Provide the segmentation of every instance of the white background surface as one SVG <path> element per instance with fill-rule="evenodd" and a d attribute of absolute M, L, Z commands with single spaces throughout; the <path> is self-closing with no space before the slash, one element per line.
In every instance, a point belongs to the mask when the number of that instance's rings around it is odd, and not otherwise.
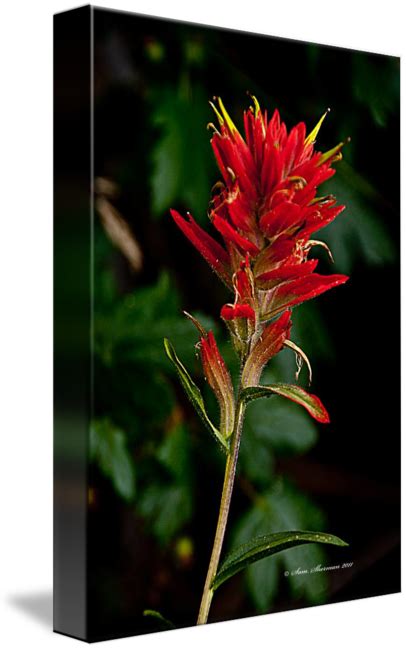
<path fill-rule="evenodd" d="M 0 506 L 0 646 L 6 650 L 40 647 L 44 650 L 80 647 L 79 642 L 51 632 L 52 542 L 52 13 L 72 6 L 63 1 L 13 2 L 2 3 L 0 26 L 0 130 L 1 187 L 0 272 L 0 397 L 1 401 Z M 104 643 L 103 648 L 136 648 L 143 650 L 214 647 L 241 648 L 247 645 L 275 650 L 308 649 L 404 649 L 406 636 L 406 597 L 401 595 L 388 596 L 226 623 Z M 213 0 L 197 2 L 142 0 L 135 2 L 110 0 L 99 5 L 331 44 L 397 55 L 405 53 L 406 42 L 400 1 L 290 0 L 245 2 L 241 3 Z M 383 353 L 390 341 L 377 341 L 377 353 Z M 398 174 L 398 160 L 388 160 L 394 171 Z M 367 446 L 368 434 L 360 431 Z M 272 66 L 270 62 L 269 79 L 272 84 Z"/>

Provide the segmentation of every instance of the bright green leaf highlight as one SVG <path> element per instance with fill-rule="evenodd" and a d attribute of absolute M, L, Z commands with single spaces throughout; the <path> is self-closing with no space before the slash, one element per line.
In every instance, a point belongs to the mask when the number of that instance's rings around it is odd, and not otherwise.
<path fill-rule="evenodd" d="M 285 532 L 275 533 L 258 537 L 251 540 L 230 553 L 222 564 L 212 584 L 212 588 L 215 590 L 224 582 L 231 577 L 248 566 L 257 561 L 280 552 L 287 549 L 309 543 L 319 543 L 340 546 L 348 546 L 348 544 L 339 538 L 333 535 L 323 533 L 307 531 L 283 531 Z"/>
<path fill-rule="evenodd" d="M 174 348 L 168 339 L 164 338 L 164 344 L 165 350 L 168 357 L 174 365 L 182 385 L 188 397 L 202 420 L 219 443 L 224 451 L 228 454 L 228 444 L 219 431 L 213 424 L 209 418 L 206 411 L 203 398 L 200 390 L 193 381 L 188 372 L 177 356 Z"/>

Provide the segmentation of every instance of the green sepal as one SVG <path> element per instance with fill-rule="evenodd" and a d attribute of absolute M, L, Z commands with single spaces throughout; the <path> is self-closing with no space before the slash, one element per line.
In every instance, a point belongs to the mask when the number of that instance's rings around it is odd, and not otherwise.
<path fill-rule="evenodd" d="M 165 352 L 175 367 L 181 383 L 189 399 L 204 423 L 220 445 L 223 451 L 228 454 L 229 452 L 229 445 L 218 429 L 213 424 L 207 414 L 204 403 L 203 397 L 200 390 L 194 382 L 185 367 L 177 356 L 173 346 L 166 337 L 164 341 Z"/>
<path fill-rule="evenodd" d="M 343 547 L 349 545 L 336 536 L 324 533 L 308 531 L 282 531 L 284 532 L 275 533 L 257 537 L 240 546 L 229 554 L 224 560 L 211 584 L 211 588 L 215 590 L 225 581 L 251 564 L 265 558 L 290 548 L 310 543 L 318 543 L 334 545 Z"/>

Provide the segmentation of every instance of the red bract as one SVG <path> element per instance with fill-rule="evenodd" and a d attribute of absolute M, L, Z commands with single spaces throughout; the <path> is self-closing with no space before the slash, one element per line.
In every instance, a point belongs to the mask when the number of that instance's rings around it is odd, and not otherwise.
<path fill-rule="evenodd" d="M 345 206 L 337 206 L 333 196 L 316 197 L 318 186 L 330 178 L 336 172 L 330 165 L 341 157 L 342 142 L 325 154 L 315 151 L 314 146 L 321 125 L 327 113 L 323 115 L 314 129 L 307 136 L 305 124 L 301 122 L 288 131 L 276 110 L 268 121 L 267 112 L 261 110 L 255 97 L 253 104 L 244 114 L 244 138 L 231 119 L 219 97 L 216 105 L 212 104 L 219 122 L 219 129 L 215 128 L 211 143 L 224 182 L 216 184 L 216 193 L 213 197 L 209 216 L 215 229 L 221 234 L 224 243 L 223 247 L 195 223 L 189 214 L 187 221 L 173 210 L 172 215 L 179 227 L 228 286 L 235 286 L 235 304 L 224 305 L 221 314 L 224 319 L 244 318 L 264 322 L 287 307 L 292 307 L 346 281 L 347 275 L 322 276 L 313 274 L 317 261 L 307 259 L 311 246 L 309 242 L 311 235 L 333 221 Z M 243 260 L 254 279 L 253 300 L 242 299 L 238 280 Z"/>
<path fill-rule="evenodd" d="M 197 224 L 190 213 L 187 214 L 188 220 L 187 222 L 177 211 L 172 209 L 171 214 L 176 223 L 183 232 L 212 267 L 227 286 L 231 286 L 232 282 L 232 278 L 230 261 L 230 257 L 227 251 Z"/>
<path fill-rule="evenodd" d="M 233 429 L 235 404 L 234 403 L 234 392 L 230 375 L 223 359 L 218 349 L 213 333 L 211 331 L 206 335 L 202 336 L 199 344 L 203 368 L 205 376 L 210 386 L 213 390 L 216 396 L 220 409 L 220 431 L 226 438 L 230 435 Z"/>
<path fill-rule="evenodd" d="M 291 325 L 291 314 L 288 309 L 275 321 L 266 326 L 259 339 L 253 347 L 246 361 L 242 375 L 241 381 L 242 387 L 254 386 L 258 385 L 263 368 L 271 358 L 275 356 L 282 348 L 285 341 L 289 338 Z"/>

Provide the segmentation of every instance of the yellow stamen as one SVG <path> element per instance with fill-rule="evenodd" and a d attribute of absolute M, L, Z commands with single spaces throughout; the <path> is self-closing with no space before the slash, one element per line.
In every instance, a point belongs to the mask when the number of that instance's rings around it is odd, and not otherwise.
<path fill-rule="evenodd" d="M 322 116 L 314 128 L 309 134 L 306 138 L 304 144 L 307 145 L 313 144 L 316 140 L 319 131 L 323 122 L 327 115 L 330 111 L 329 107 L 324 114 Z"/>

